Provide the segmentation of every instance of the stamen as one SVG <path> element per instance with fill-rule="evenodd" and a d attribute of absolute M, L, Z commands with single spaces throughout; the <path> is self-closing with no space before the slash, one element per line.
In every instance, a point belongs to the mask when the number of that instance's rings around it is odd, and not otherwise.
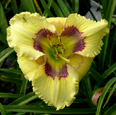
<path fill-rule="evenodd" d="M 60 49 L 62 53 L 63 56 L 64 54 L 64 52 L 62 48 L 60 46 Z"/>
<path fill-rule="evenodd" d="M 60 57 L 67 62 L 71 61 L 70 60 L 63 57 L 64 56 L 59 55 L 59 57 Z"/>
<path fill-rule="evenodd" d="M 60 50 L 62 53 L 63 56 L 64 54 L 64 52 L 61 45 L 58 43 L 56 44 L 59 46 Z"/>
<path fill-rule="evenodd" d="M 60 43 L 61 43 L 63 48 L 64 48 L 64 52 L 65 50 L 65 48 L 64 44 L 59 36 L 58 35 L 58 39 Z"/>
<path fill-rule="evenodd" d="M 58 46 L 61 46 L 61 44 L 57 43 Z"/>
<path fill-rule="evenodd" d="M 61 40 L 59 36 L 58 37 L 59 42 L 61 42 Z"/>
<path fill-rule="evenodd" d="M 53 50 L 53 45 L 51 41 L 51 39 L 49 35 L 47 35 L 47 37 L 49 41 L 52 48 Z"/>
<path fill-rule="evenodd" d="M 53 46 L 56 52 L 56 56 L 58 60 L 59 59 L 59 55 L 55 44 L 53 42 Z"/>

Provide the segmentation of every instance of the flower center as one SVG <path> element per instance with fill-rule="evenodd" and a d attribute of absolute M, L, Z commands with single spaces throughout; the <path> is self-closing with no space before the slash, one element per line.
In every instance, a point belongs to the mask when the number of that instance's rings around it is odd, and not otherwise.
<path fill-rule="evenodd" d="M 63 58 L 64 54 L 64 53 L 66 49 L 64 45 L 64 44 L 59 36 L 57 36 L 57 42 L 55 42 L 51 40 L 50 35 L 47 35 L 47 37 L 49 41 L 50 46 L 52 50 L 54 56 L 57 61 L 60 57 L 61 58 L 66 61 L 69 62 L 69 60 L 64 57 Z"/>

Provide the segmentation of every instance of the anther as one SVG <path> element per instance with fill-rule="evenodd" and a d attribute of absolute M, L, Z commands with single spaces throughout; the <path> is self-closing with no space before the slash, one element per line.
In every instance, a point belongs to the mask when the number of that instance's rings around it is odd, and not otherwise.
<path fill-rule="evenodd" d="M 62 48 L 60 47 L 62 54 L 63 56 L 64 54 L 64 52 Z"/>
<path fill-rule="evenodd" d="M 53 48 L 55 49 L 56 53 L 56 58 L 59 59 L 59 57 L 57 49 L 55 44 L 53 42 Z"/>
<path fill-rule="evenodd" d="M 51 42 L 51 39 L 49 35 L 47 35 L 47 37 Z"/>
<path fill-rule="evenodd" d="M 60 37 L 58 35 L 58 39 L 60 43 L 61 43 L 63 48 L 64 48 L 63 50 L 65 51 L 65 46 L 64 45 Z"/>
<path fill-rule="evenodd" d="M 60 50 L 62 53 L 63 56 L 64 54 L 64 52 L 61 45 L 58 43 L 56 44 L 58 45 Z"/>
<path fill-rule="evenodd" d="M 61 44 L 57 43 L 58 46 L 61 46 Z"/>
<path fill-rule="evenodd" d="M 51 39 L 49 35 L 47 35 L 47 37 L 49 41 L 52 48 L 53 50 L 53 45 L 51 41 Z"/>
<path fill-rule="evenodd" d="M 55 43 L 54 45 L 53 43 L 53 47 L 56 47 Z"/>
<path fill-rule="evenodd" d="M 59 36 L 58 37 L 59 42 L 61 42 L 61 40 Z"/>

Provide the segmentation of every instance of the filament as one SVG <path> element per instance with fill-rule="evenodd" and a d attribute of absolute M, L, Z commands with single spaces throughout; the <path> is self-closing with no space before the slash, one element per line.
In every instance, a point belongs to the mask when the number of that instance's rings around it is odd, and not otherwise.
<path fill-rule="evenodd" d="M 52 48 L 53 50 L 53 45 L 51 41 L 51 39 L 49 35 L 47 35 L 47 37 L 49 41 Z"/>

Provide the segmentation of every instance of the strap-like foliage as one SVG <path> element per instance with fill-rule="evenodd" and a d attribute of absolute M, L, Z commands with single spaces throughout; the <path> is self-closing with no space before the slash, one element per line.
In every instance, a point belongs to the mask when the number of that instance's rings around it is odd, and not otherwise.
<path fill-rule="evenodd" d="M 89 115 L 94 114 L 98 115 L 102 114 L 107 115 L 116 115 L 116 99 L 114 100 L 112 105 L 108 104 L 112 101 L 112 96 L 114 96 L 116 89 L 116 43 L 115 45 L 116 37 L 116 18 L 112 19 L 116 3 L 116 0 L 101 0 L 101 4 L 103 8 L 100 10 L 102 14 L 103 18 L 105 18 L 109 23 L 109 29 L 113 21 L 113 25 L 109 34 L 103 40 L 104 44 L 103 49 L 100 55 L 95 58 L 89 71 L 85 77 L 81 81 L 79 87 L 79 92 L 75 100 L 71 106 L 62 110 L 56 111 L 54 107 L 49 107 L 41 100 L 38 97 L 32 90 L 32 86 L 30 82 L 25 79 L 23 74 L 19 68 L 19 66 L 17 63 L 17 56 L 14 52 L 14 49 L 8 47 L 6 36 L 6 29 L 8 26 L 9 19 L 16 14 L 24 11 L 28 11 L 32 13 L 37 12 L 41 15 L 46 17 L 68 17 L 69 14 L 74 13 L 81 13 L 80 8 L 78 7 L 83 7 L 83 11 L 84 10 L 90 11 L 91 15 L 92 15 L 94 20 L 96 20 L 95 15 L 91 10 L 88 4 L 88 0 L 1 0 L 0 3 L 0 111 L 2 115 L 14 115 L 14 112 L 16 112 L 16 115 L 24 115 L 28 114 L 30 115 L 35 114 L 33 115 L 40 114 L 78 114 L 87 114 Z M 102 87 L 103 89 L 100 97 L 97 101 L 97 108 L 92 102 L 92 97 L 95 92 Z"/>

